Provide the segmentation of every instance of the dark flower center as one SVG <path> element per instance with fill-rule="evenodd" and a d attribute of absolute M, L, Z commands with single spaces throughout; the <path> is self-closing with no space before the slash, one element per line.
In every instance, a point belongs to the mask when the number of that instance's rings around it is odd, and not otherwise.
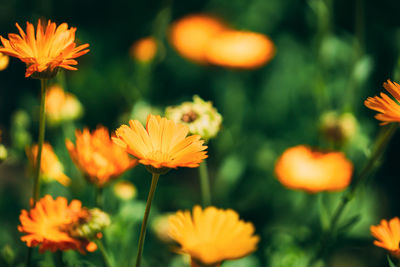
<path fill-rule="evenodd" d="M 190 123 L 194 121 L 198 118 L 198 114 L 193 111 L 193 110 L 190 111 L 184 114 L 183 115 L 181 119 L 181 121 L 188 123 Z"/>

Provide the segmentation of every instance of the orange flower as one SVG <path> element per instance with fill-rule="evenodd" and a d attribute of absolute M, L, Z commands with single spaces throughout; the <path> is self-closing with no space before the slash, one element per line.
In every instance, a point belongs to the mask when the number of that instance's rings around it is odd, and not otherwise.
<path fill-rule="evenodd" d="M 400 100 L 400 86 L 398 83 L 387 80 L 383 85 L 386 90 L 392 95 L 395 100 L 391 99 L 389 96 L 384 93 L 380 93 L 380 97 L 378 96 L 372 97 L 368 97 L 364 102 L 365 106 L 369 108 L 379 112 L 375 117 L 378 120 L 382 121 L 381 125 L 387 124 L 391 122 L 400 122 L 400 106 L 398 103 Z"/>
<path fill-rule="evenodd" d="M 322 191 L 336 191 L 344 189 L 350 184 L 352 175 L 353 167 L 352 163 L 340 152 L 331 152 L 327 153 L 312 151 L 309 147 L 302 145 L 287 149 L 278 160 L 275 167 L 275 172 L 280 182 L 285 186 L 291 189 L 299 189 L 314 193 Z"/>
<path fill-rule="evenodd" d="M 229 209 L 227 210 L 218 209 L 214 207 L 208 207 L 203 210 L 200 206 L 195 206 L 191 215 L 189 211 L 179 211 L 174 215 L 170 216 L 169 221 L 169 234 L 171 238 L 180 244 L 182 252 L 190 255 L 192 259 L 192 266 L 220 266 L 221 262 L 227 260 L 239 259 L 255 251 L 260 238 L 254 235 L 255 230 L 253 224 L 239 219 L 239 215 L 234 211 Z"/>
<path fill-rule="evenodd" d="M 63 165 L 60 162 L 52 147 L 49 143 L 44 143 L 42 148 L 41 163 L 40 172 L 42 179 L 46 182 L 50 182 L 55 180 L 65 186 L 69 185 L 71 181 L 70 178 L 63 173 L 64 169 Z M 36 166 L 36 159 L 38 151 L 38 146 L 37 144 L 28 149 L 27 147 L 26 152 L 27 156 L 32 166 Z"/>
<path fill-rule="evenodd" d="M 104 127 L 99 126 L 98 128 L 91 133 L 86 127 L 82 132 L 76 129 L 76 147 L 70 140 L 66 140 L 66 146 L 74 163 L 84 172 L 87 179 L 92 183 L 99 187 L 103 187 L 110 181 L 119 177 L 124 172 L 137 164 L 137 160 L 131 159 L 125 150 L 114 144 L 110 138 L 109 131 Z"/>
<path fill-rule="evenodd" d="M 371 226 L 370 229 L 371 233 L 377 240 L 374 241 L 374 245 L 381 247 L 389 251 L 394 257 L 400 258 L 400 249 L 399 245 L 400 241 L 400 219 L 397 217 L 390 219 L 389 223 L 386 219 L 381 220 L 380 225 L 375 226 Z"/>
<path fill-rule="evenodd" d="M 203 14 L 192 14 L 184 17 L 172 24 L 169 35 L 170 41 L 176 50 L 184 57 L 198 63 L 207 63 L 205 57 L 205 50 L 209 40 L 215 35 L 220 32 L 227 29 L 224 23 L 218 19 L 209 15 Z"/>
<path fill-rule="evenodd" d="M 88 44 L 81 45 L 76 48 L 75 37 L 76 28 L 72 28 L 68 29 L 68 25 L 63 23 L 57 27 L 54 22 L 48 21 L 47 26 L 43 27 L 41 21 L 38 20 L 36 35 L 33 24 L 27 22 L 26 34 L 22 29 L 17 22 L 16 24 L 20 35 L 16 34 L 8 34 L 9 41 L 1 36 L 0 39 L 4 47 L 0 48 L 0 52 L 18 58 L 27 64 L 27 68 L 25 78 L 32 75 L 36 78 L 50 78 L 56 74 L 59 67 L 71 70 L 78 70 L 70 65 L 77 65 L 76 58 L 89 52 L 88 48 Z"/>
<path fill-rule="evenodd" d="M 200 135 L 194 135 L 186 137 L 189 131 L 188 127 L 159 116 L 149 115 L 147 119 L 146 130 L 138 120 L 129 120 L 130 126 L 122 125 L 116 132 L 116 138 L 113 138 L 114 142 L 127 150 L 127 152 L 138 158 L 140 163 L 149 167 L 152 172 L 163 172 L 170 168 L 185 167 L 198 167 L 202 160 L 208 157 L 205 150 L 208 146 L 203 146 L 204 141 L 200 139 Z"/>
<path fill-rule="evenodd" d="M 34 208 L 29 211 L 23 210 L 21 211 L 20 220 L 21 224 L 17 229 L 27 235 L 22 236 L 21 240 L 26 243 L 28 247 L 39 246 L 40 253 L 49 250 L 53 252 L 57 250 L 66 250 L 71 249 L 80 251 L 81 253 L 85 253 L 85 251 L 93 251 L 97 249 L 97 245 L 82 238 L 76 239 L 69 232 L 69 228 L 82 218 L 86 213 L 86 211 L 79 200 L 72 200 L 69 206 L 65 197 L 59 197 L 55 200 L 49 195 L 47 195 L 39 200 Z"/>
<path fill-rule="evenodd" d="M 0 53 L 0 71 L 1 71 L 7 68 L 7 67 L 9 63 L 9 57 L 6 55 L 2 53 Z"/>
<path fill-rule="evenodd" d="M 148 62 L 152 60 L 155 56 L 157 52 L 157 45 L 156 40 L 152 37 L 147 37 L 139 40 L 134 43 L 131 48 L 131 54 L 133 58 L 141 62 Z"/>
<path fill-rule="evenodd" d="M 272 42 L 268 37 L 262 34 L 252 32 L 229 30 L 218 34 L 209 40 L 206 50 L 206 57 L 209 63 L 226 67 L 249 69 L 258 68 L 266 64 L 274 56 L 275 52 L 274 44 Z"/>

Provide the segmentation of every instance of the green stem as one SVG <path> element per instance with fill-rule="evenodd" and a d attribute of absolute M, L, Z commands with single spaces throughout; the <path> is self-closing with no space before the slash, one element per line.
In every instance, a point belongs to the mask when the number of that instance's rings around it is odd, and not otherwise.
<path fill-rule="evenodd" d="M 64 261 L 63 258 L 63 253 L 60 249 L 60 251 L 58 251 L 54 253 L 53 254 L 56 265 L 56 266 L 60 267 L 64 267 L 66 266 Z"/>
<path fill-rule="evenodd" d="M 111 260 L 106 250 L 105 249 L 103 244 L 100 239 L 95 239 L 94 241 L 98 247 L 102 255 L 104 263 L 106 267 L 111 267 L 114 265 L 111 262 Z"/>
<path fill-rule="evenodd" d="M 44 141 L 45 133 L 45 102 L 46 98 L 47 80 L 45 79 L 41 79 L 41 94 L 40 109 L 39 126 L 38 149 L 36 157 L 36 161 L 34 181 L 33 192 L 33 197 L 32 208 L 34 207 L 40 195 L 40 171 L 41 161 L 42 149 Z"/>
<path fill-rule="evenodd" d="M 32 266 L 31 262 L 33 250 L 32 247 L 28 247 L 28 252 L 27 256 L 26 267 L 30 267 Z"/>
<path fill-rule="evenodd" d="M 96 187 L 96 197 L 95 195 L 96 206 L 101 209 L 103 209 L 103 187 Z"/>
<path fill-rule="evenodd" d="M 156 188 L 160 174 L 154 173 L 153 172 L 152 177 L 151 185 L 146 205 L 145 212 L 141 228 L 140 236 L 139 239 L 137 256 L 136 261 L 136 267 L 140 267 L 143 248 L 146 231 L 146 228 L 149 215 L 152 202 Z"/>
<path fill-rule="evenodd" d="M 200 164 L 199 169 L 200 183 L 201 187 L 202 201 L 204 207 L 211 205 L 211 193 L 209 181 L 209 177 L 208 172 L 206 159 Z"/>

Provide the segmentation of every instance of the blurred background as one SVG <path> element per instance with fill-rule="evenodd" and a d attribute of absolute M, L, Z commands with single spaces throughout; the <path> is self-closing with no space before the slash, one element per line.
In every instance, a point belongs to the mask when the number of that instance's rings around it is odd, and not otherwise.
<path fill-rule="evenodd" d="M 57 183 L 43 184 L 42 193 L 81 199 L 86 206 L 93 206 L 94 188 L 85 181 L 70 159 L 64 143 L 65 137 L 74 140 L 74 128 L 105 126 L 112 131 L 130 118 L 144 119 L 148 112 L 163 114 L 166 107 L 190 100 L 196 94 L 213 104 L 223 117 L 222 127 L 216 138 L 210 140 L 208 165 L 211 181 L 213 205 L 236 210 L 244 220 L 253 222 L 261 241 L 255 253 L 241 260 L 224 263 L 222 267 L 306 266 L 323 230 L 324 222 L 339 201 L 342 193 L 309 194 L 284 188 L 274 176 L 274 164 L 285 149 L 304 143 L 323 150 L 330 149 L 342 150 L 353 163 L 356 175 L 362 166 L 381 127 L 373 117 L 374 113 L 363 105 L 364 100 L 383 91 L 382 83 L 389 79 L 399 82 L 400 23 L 397 16 L 400 2 L 388 0 L 377 1 L 311 0 L 305 1 L 283 0 L 124 1 L 52 1 L 0 0 L 0 35 L 17 32 L 15 21 L 25 29 L 26 20 L 35 23 L 40 18 L 77 27 L 77 43 L 90 43 L 90 52 L 78 59 L 78 71 L 61 72 L 54 81 L 78 98 L 83 108 L 83 115 L 75 121 L 47 127 L 45 140 L 51 143 L 72 182 L 68 189 Z M 26 246 L 19 239 L 18 227 L 20 210 L 28 207 L 32 184 L 24 148 L 37 140 L 40 81 L 24 78 L 25 65 L 13 57 L 7 68 L 0 72 L 0 124 L 2 143 L 7 147 L 9 156 L 0 166 L 0 266 L 16 266 L 25 262 Z M 369 226 L 399 215 L 398 196 L 400 192 L 397 168 L 397 151 L 400 147 L 400 136 L 395 134 L 377 171 L 346 209 L 342 221 L 357 217 L 357 222 L 333 243 L 326 258 L 325 266 L 388 266 L 384 250 L 373 246 Z M 235 69 L 193 62 L 181 56 L 172 45 L 169 36 L 170 24 L 188 14 L 209 13 L 233 28 L 265 34 L 275 45 L 275 56 L 263 66 L 250 69 Z M 193 205 L 201 203 L 197 170 L 181 168 L 170 172 L 160 179 L 150 220 L 155 226 L 149 228 L 144 251 L 144 266 L 188 266 L 184 257 L 174 254 L 162 238 L 162 215 L 181 209 L 191 209 Z M 121 260 L 120 266 L 129 266 L 135 251 L 150 181 L 149 175 L 143 166 L 138 166 L 123 175 L 120 179 L 132 182 L 137 190 L 137 197 L 122 201 L 114 194 L 112 185 L 105 189 L 105 210 L 111 214 L 113 223 L 105 232 L 105 244 L 115 259 Z M 353 127 L 347 139 L 339 144 L 333 142 L 325 130 L 327 113 L 334 117 L 346 114 L 352 117 Z M 132 58 L 132 45 L 138 40 L 152 35 L 157 41 L 157 54 L 151 62 L 144 63 Z M 85 256 L 69 251 L 65 257 L 70 266 L 102 266 L 99 252 Z M 38 266 L 54 266 L 48 252 L 42 256 L 34 255 Z"/>

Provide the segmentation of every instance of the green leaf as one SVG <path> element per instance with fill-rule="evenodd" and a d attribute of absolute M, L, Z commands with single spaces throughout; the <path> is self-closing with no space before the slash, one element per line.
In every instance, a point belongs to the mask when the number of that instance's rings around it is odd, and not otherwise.
<path fill-rule="evenodd" d="M 396 266 L 392 261 L 389 255 L 387 255 L 387 259 L 390 267 L 396 267 Z"/>

